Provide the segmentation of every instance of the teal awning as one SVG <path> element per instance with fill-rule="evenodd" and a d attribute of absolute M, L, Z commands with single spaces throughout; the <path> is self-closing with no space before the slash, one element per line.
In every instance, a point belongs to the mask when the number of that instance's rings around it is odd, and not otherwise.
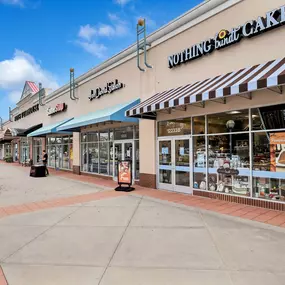
<path fill-rule="evenodd" d="M 74 118 L 70 118 L 68 119 L 67 119 L 57 123 L 45 126 L 27 135 L 28 137 L 32 137 L 43 136 L 49 134 L 65 133 L 63 132 L 58 130 L 58 127 L 64 124 L 73 119 Z"/>
<path fill-rule="evenodd" d="M 136 105 L 139 104 L 140 100 L 138 99 L 127 103 L 121 104 L 108 108 L 107 108 L 78 117 L 75 118 L 64 124 L 57 128 L 58 131 L 74 130 L 78 131 L 81 127 L 89 125 L 101 123 L 110 121 L 125 122 L 138 122 L 138 119 L 134 118 L 126 117 L 125 114 L 126 111 Z"/>

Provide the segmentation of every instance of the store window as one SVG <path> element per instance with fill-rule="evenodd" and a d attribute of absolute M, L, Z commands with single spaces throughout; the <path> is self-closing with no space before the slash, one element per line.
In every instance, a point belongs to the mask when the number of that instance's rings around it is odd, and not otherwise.
<path fill-rule="evenodd" d="M 128 127 L 116 128 L 114 131 L 114 140 L 120 140 L 133 139 L 134 137 L 133 125 Z"/>
<path fill-rule="evenodd" d="M 47 147 L 46 145 L 48 156 L 48 166 L 53 168 L 66 169 L 71 169 L 73 165 L 73 153 L 72 136 L 57 136 L 55 137 L 48 137 L 47 140 Z"/>
<path fill-rule="evenodd" d="M 211 134 L 222 133 L 235 132 L 239 132 L 248 131 L 249 129 L 249 110 L 240 110 L 238 111 L 231 111 L 223 113 L 214 114 L 208 115 L 208 133 Z"/>
<path fill-rule="evenodd" d="M 33 138 L 33 143 L 32 141 L 33 147 L 33 162 L 35 163 L 39 163 L 41 161 L 42 157 L 42 139 L 38 138 Z"/>
<path fill-rule="evenodd" d="M 205 116 L 200 116 L 198 117 L 194 117 L 193 120 L 193 134 L 197 135 L 200 134 L 200 135 L 205 134 Z"/>
<path fill-rule="evenodd" d="M 204 136 L 194 136 L 193 139 L 193 148 L 194 146 L 193 155 L 193 162 L 194 166 L 193 168 L 194 172 L 193 177 L 193 187 L 196 189 L 206 190 L 206 137 Z"/>
<path fill-rule="evenodd" d="M 250 182 L 249 178 L 250 172 L 249 143 L 249 134 L 228 134 L 230 135 L 212 136 L 208 137 L 208 188 L 212 191 L 223 192 L 229 194 L 250 196 Z"/>
<path fill-rule="evenodd" d="M 20 162 L 22 163 L 27 162 L 30 158 L 30 148 L 28 138 L 21 138 L 20 143 Z"/>
<path fill-rule="evenodd" d="M 101 130 L 97 132 L 81 133 L 81 168 L 83 172 L 97 173 L 98 174 L 112 176 L 114 175 L 114 166 L 115 168 L 114 156 L 119 149 L 122 152 L 116 156 L 119 157 L 123 157 L 122 150 L 122 143 L 125 147 L 125 158 L 126 160 L 128 151 L 127 147 L 129 142 L 125 143 L 121 142 L 115 142 L 118 141 L 131 140 L 130 144 L 132 151 L 134 146 L 136 151 L 133 163 L 134 167 L 134 178 L 137 179 L 139 178 L 139 154 L 138 127 L 136 132 L 135 126 L 130 126 L 121 128 Z M 114 143 L 118 144 L 114 153 Z M 133 139 L 135 135 L 136 139 Z"/>
<path fill-rule="evenodd" d="M 170 136 L 178 136 L 187 135 L 191 134 L 191 122 L 189 118 L 185 119 L 181 119 L 166 121 L 158 122 L 158 135 L 159 137 Z"/>

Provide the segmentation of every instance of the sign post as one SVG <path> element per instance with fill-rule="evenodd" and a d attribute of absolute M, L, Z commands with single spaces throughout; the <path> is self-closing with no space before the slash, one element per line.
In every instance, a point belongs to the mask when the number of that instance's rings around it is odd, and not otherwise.
<path fill-rule="evenodd" d="M 123 160 L 118 162 L 118 167 L 117 171 L 118 175 L 118 185 L 120 185 L 116 188 L 114 189 L 117 191 L 122 191 L 129 192 L 135 190 L 133 189 L 135 188 L 131 187 L 132 183 L 132 178 L 133 180 L 132 173 L 132 164 L 131 160 Z"/>

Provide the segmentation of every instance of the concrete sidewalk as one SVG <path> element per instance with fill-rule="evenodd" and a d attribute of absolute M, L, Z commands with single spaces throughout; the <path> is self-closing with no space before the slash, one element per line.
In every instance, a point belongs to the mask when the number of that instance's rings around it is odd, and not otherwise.
<path fill-rule="evenodd" d="M 285 278 L 285 229 L 267 224 L 235 217 L 249 211 L 248 206 L 231 203 L 218 206 L 219 201 L 162 191 L 145 189 L 138 187 L 136 191 L 127 194 L 113 191 L 111 187 L 112 181 L 104 182 L 100 180 L 100 187 L 90 180 L 86 183 L 75 179 L 72 175 L 54 174 L 45 179 L 33 179 L 28 176 L 28 169 L 0 164 L 0 202 L 4 213 L 0 219 L 0 262 L 4 275 L 0 272 L 0 285 L 71 285 L 76 284 L 91 285 L 168 285 L 173 284 L 218 285 L 247 285 L 258 284 L 283 285 Z M 276 218 L 283 219 L 283 212 L 273 211 L 275 216 L 270 212 L 266 214 L 268 221 Z M 251 207 L 252 212 L 261 213 L 263 209 Z M 219 214 L 216 207 L 220 207 L 221 211 L 232 215 Z M 206 210 L 213 209 L 217 213 Z M 24 203 L 21 208 L 19 203 Z"/>

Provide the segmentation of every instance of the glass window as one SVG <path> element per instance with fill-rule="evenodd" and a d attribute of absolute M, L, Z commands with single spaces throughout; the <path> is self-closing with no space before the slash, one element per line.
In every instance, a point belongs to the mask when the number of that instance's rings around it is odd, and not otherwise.
<path fill-rule="evenodd" d="M 100 131 L 100 141 L 109 141 L 109 134 L 108 130 L 104 131 Z"/>
<path fill-rule="evenodd" d="M 61 144 L 62 142 L 62 137 L 56 137 L 56 142 L 57 144 Z"/>
<path fill-rule="evenodd" d="M 68 136 L 66 137 L 67 136 L 63 137 L 63 142 L 64 144 L 68 144 L 69 142 L 69 137 Z"/>
<path fill-rule="evenodd" d="M 135 179 L 139 179 L 139 173 L 140 175 L 139 171 L 140 167 L 139 169 L 139 160 L 140 162 L 139 155 L 139 140 L 136 140 L 135 143 L 135 163 L 134 161 L 135 165 Z"/>
<path fill-rule="evenodd" d="M 114 131 L 115 130 L 111 129 L 109 131 L 109 137 L 110 141 L 113 141 L 114 139 Z"/>
<path fill-rule="evenodd" d="M 88 145 L 88 172 L 98 173 L 99 167 L 99 152 L 98 143 L 91 143 L 89 144 Z"/>
<path fill-rule="evenodd" d="M 100 145 L 100 174 L 103 174 L 108 175 L 109 161 L 109 143 L 107 142 L 101 142 Z"/>
<path fill-rule="evenodd" d="M 172 154 L 171 145 L 171 140 L 167 140 L 169 141 L 160 141 L 159 144 L 159 182 L 162 183 L 168 184 L 172 184 L 172 172 L 171 168 L 172 164 L 172 157 L 171 152 Z M 170 166 L 170 170 L 169 168 Z"/>
<path fill-rule="evenodd" d="M 73 141 L 73 136 L 70 136 L 69 139 L 69 143 L 71 143 L 72 145 Z"/>
<path fill-rule="evenodd" d="M 133 126 L 128 126 L 130 127 L 118 128 L 113 131 L 115 132 L 114 135 L 114 139 L 116 140 L 133 139 Z"/>
<path fill-rule="evenodd" d="M 193 187 L 197 189 L 206 190 L 206 143 L 205 136 L 197 136 L 193 137 L 193 145 L 194 149 L 193 154 L 194 169 L 193 182 Z"/>
<path fill-rule="evenodd" d="M 139 125 L 136 125 L 134 126 L 135 130 L 135 139 L 139 139 Z"/>
<path fill-rule="evenodd" d="M 167 121 L 158 122 L 158 136 L 167 136 L 186 135 L 191 134 L 191 128 L 190 119 L 188 118 L 184 119 L 180 119 Z"/>
<path fill-rule="evenodd" d="M 205 116 L 202 116 L 198 117 L 194 117 L 193 120 L 193 134 L 205 134 Z"/>
<path fill-rule="evenodd" d="M 209 134 L 222 133 L 233 132 L 248 131 L 249 129 L 249 111 L 247 110 L 241 110 L 239 111 L 231 111 L 223 113 L 214 114 L 208 115 L 208 130 Z"/>
<path fill-rule="evenodd" d="M 175 169 L 176 167 L 175 176 L 175 183 L 176 185 L 185 186 L 190 186 L 190 166 L 189 155 L 190 151 L 189 144 L 189 139 L 186 139 L 182 140 L 175 140 Z"/>
<path fill-rule="evenodd" d="M 87 134 L 85 133 L 84 132 L 81 136 L 81 142 L 86 142 L 87 140 Z"/>
<path fill-rule="evenodd" d="M 272 106 L 253 109 L 252 110 L 253 130 L 259 130 L 280 129 L 284 129 L 285 127 L 285 104 L 280 104 L 282 105 L 276 105 Z"/>
<path fill-rule="evenodd" d="M 70 168 L 69 163 L 70 156 L 69 155 L 69 146 L 68 144 L 64 144 L 63 147 L 63 158 L 62 167 L 66 169 L 69 169 Z"/>
<path fill-rule="evenodd" d="M 91 132 L 87 134 L 87 141 L 90 142 L 94 142 L 98 141 L 98 132 Z"/>
<path fill-rule="evenodd" d="M 112 176 L 113 174 L 113 158 L 114 154 L 113 149 L 113 142 L 110 142 L 109 145 L 109 175 Z"/>
<path fill-rule="evenodd" d="M 81 144 L 81 164 L 82 170 L 83 172 L 87 172 L 88 170 L 88 150 L 87 145 L 88 144 L 85 143 Z"/>
<path fill-rule="evenodd" d="M 249 134 L 229 134 L 231 135 L 213 136 L 209 136 L 208 159 L 209 166 L 208 171 L 209 175 L 208 180 L 209 186 L 209 190 L 232 194 L 250 196 L 250 188 L 249 177 L 250 173 L 249 169 L 250 165 L 249 152 Z"/>

